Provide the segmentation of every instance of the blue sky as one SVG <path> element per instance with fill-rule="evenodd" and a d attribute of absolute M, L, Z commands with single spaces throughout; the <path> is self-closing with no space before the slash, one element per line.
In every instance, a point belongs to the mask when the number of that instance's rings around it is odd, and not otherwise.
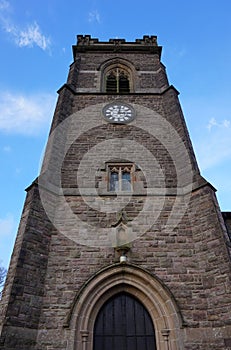
<path fill-rule="evenodd" d="M 76 43 L 76 34 L 87 34 L 105 41 L 111 38 L 125 38 L 128 42 L 147 35 L 157 35 L 159 45 L 163 46 L 162 62 L 166 65 L 169 80 L 180 92 L 181 103 L 202 175 L 218 190 L 217 195 L 221 209 L 225 211 L 231 210 L 231 193 L 230 184 L 231 162 L 231 49 L 230 41 L 231 33 L 231 2 L 227 0 L 196 0 L 192 1 L 180 0 L 154 0 L 132 1 L 90 0 L 84 1 L 42 0 L 38 1 L 22 0 L 0 0 L 0 43 L 1 47 L 0 84 L 0 153 L 1 161 L 0 184 L 1 189 L 0 214 L 0 259 L 6 268 L 9 262 L 25 197 L 24 189 L 31 184 L 38 174 L 40 161 L 46 141 L 57 97 L 56 91 L 65 83 L 72 58 L 72 45 Z"/>

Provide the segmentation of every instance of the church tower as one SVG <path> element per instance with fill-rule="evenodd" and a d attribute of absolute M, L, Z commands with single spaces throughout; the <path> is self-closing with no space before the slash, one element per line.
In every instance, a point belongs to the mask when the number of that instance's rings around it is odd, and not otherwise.
<path fill-rule="evenodd" d="M 123 39 L 111 39 L 107 42 L 102 42 L 89 36 L 77 35 L 77 44 L 73 46 L 73 59 L 67 81 L 60 89 L 41 172 L 36 180 L 29 186 L 1 303 L 0 349 L 9 350 L 118 350 L 209 350 L 231 349 L 231 329 L 230 258 L 228 232 L 217 202 L 214 188 L 200 174 L 178 98 L 178 92 L 168 81 L 164 66 L 161 62 L 161 48 L 157 43 L 157 36 L 145 36 L 132 42 L 127 42 Z M 225 218 L 230 220 L 230 214 L 226 212 Z"/>

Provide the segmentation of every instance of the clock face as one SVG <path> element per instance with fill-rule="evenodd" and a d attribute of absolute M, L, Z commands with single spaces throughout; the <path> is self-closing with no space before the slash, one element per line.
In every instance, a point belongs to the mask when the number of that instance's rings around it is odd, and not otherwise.
<path fill-rule="evenodd" d="M 121 102 L 114 102 L 110 104 L 109 104 L 104 107 L 102 113 L 103 111 L 104 118 L 108 121 L 112 123 L 116 123 L 123 124 L 128 123 L 133 120 L 135 116 L 135 112 L 132 106 L 129 105 Z"/>

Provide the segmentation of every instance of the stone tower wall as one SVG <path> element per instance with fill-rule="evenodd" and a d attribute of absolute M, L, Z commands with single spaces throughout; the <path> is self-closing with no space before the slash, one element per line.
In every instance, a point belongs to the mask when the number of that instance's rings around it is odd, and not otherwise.
<path fill-rule="evenodd" d="M 135 294 L 148 309 L 155 325 L 158 350 L 230 349 L 230 261 L 226 242 L 227 234 L 213 188 L 200 174 L 175 88 L 169 85 L 164 66 L 160 61 L 161 48 L 156 44 L 156 37 L 145 37 L 131 44 L 119 39 L 101 42 L 88 36 L 79 36 L 77 45 L 73 46 L 74 61 L 70 68 L 67 83 L 60 89 L 41 174 L 29 189 L 3 297 L 1 349 L 38 349 L 77 349 L 92 350 L 92 329 L 100 299 L 105 300 L 115 291 L 125 290 Z M 124 162 L 137 160 L 133 178 L 133 194 L 119 197 L 109 192 L 107 162 L 114 162 L 118 158 Z M 104 72 L 110 64 L 125 65 L 132 75 L 132 91 L 128 94 L 109 94 L 104 91 Z M 117 101 L 130 104 L 136 110 L 136 118 L 129 124 L 110 124 L 103 118 L 102 109 L 106 104 Z M 122 246 L 115 239 L 120 226 L 127 229 L 128 238 Z M 127 257 L 127 264 L 119 264 L 123 247 Z M 117 202 L 121 210 L 106 210 L 108 201 L 112 207 Z M 105 287 L 115 276 L 113 286 Z M 114 150 L 110 153 L 110 146 L 114 144 Z M 94 306 L 94 296 L 98 301 Z"/>

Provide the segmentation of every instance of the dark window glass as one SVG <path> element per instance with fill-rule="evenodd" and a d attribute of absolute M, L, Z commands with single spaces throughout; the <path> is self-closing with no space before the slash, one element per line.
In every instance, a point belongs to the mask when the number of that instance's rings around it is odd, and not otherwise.
<path fill-rule="evenodd" d="M 131 176 L 130 172 L 123 172 L 122 175 L 122 191 L 131 191 Z"/>
<path fill-rule="evenodd" d="M 118 172 L 111 172 L 110 175 L 110 191 L 118 191 L 119 177 L 119 176 Z"/>

